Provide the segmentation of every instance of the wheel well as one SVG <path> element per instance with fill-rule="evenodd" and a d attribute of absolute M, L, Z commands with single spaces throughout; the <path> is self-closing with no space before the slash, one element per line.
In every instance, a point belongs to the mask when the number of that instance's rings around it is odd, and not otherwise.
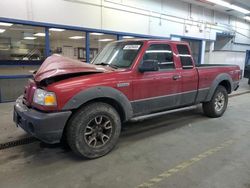
<path fill-rule="evenodd" d="M 224 87 L 225 87 L 226 91 L 227 89 L 227 91 L 229 95 L 232 91 L 231 90 L 231 85 L 229 81 L 227 80 L 225 80 L 221 82 L 218 84 Z"/>
<path fill-rule="evenodd" d="M 77 111 L 84 106 L 90 104 L 90 103 L 99 102 L 107 103 L 108 104 L 115 108 L 119 115 L 121 119 L 121 122 L 124 122 L 126 120 L 126 116 L 124 111 L 122 107 L 116 100 L 109 98 L 98 98 L 96 99 L 95 99 L 88 101 L 87 102 L 82 104 L 81 106 L 76 109 L 72 110 L 72 114 L 68 121 L 70 121 L 71 118 L 75 113 Z M 68 123 L 67 121 L 65 128 L 64 126 L 63 134 L 61 140 L 64 143 L 66 143 L 66 132 Z"/>
<path fill-rule="evenodd" d="M 91 103 L 97 102 L 101 102 L 106 103 L 110 105 L 115 108 L 119 115 L 121 119 L 121 122 L 125 121 L 126 117 L 125 113 L 122 107 L 116 100 L 110 98 L 106 98 L 105 97 L 101 98 L 97 98 L 89 101 L 83 104 L 77 109 L 75 110 L 77 110 L 82 107 Z"/>

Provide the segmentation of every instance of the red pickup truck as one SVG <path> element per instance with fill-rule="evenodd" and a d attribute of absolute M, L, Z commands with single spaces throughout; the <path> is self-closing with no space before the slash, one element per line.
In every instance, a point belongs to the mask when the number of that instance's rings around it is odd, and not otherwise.
<path fill-rule="evenodd" d="M 14 122 L 32 135 L 47 143 L 59 143 L 65 134 L 67 142 L 75 153 L 88 158 L 95 158 L 107 154 L 117 143 L 121 128 L 121 123 L 143 115 L 179 108 L 202 103 L 205 114 L 210 117 L 220 117 L 226 111 L 228 100 L 228 95 L 238 88 L 241 72 L 239 66 L 229 65 L 195 65 L 189 46 L 186 42 L 160 40 L 142 40 L 119 41 L 108 44 L 90 64 L 57 55 L 48 57 L 25 87 L 24 95 L 17 99 L 14 109 Z"/>

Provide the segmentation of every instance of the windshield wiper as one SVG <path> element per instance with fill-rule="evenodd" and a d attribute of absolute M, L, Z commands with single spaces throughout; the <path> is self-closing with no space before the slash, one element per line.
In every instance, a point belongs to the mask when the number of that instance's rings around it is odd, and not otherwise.
<path fill-rule="evenodd" d="M 116 69 L 120 67 L 117 66 L 112 64 L 109 64 L 105 62 L 102 62 L 94 65 L 98 65 L 109 66 Z"/>

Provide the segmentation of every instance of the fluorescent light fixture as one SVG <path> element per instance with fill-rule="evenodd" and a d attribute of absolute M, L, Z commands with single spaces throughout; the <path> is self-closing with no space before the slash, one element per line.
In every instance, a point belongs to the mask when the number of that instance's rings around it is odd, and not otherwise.
<path fill-rule="evenodd" d="M 38 38 L 36 37 L 27 37 L 29 36 L 23 38 L 26 40 L 34 40 Z"/>
<path fill-rule="evenodd" d="M 130 36 L 123 36 L 124 39 L 129 39 L 134 38 L 136 37 Z"/>
<path fill-rule="evenodd" d="M 240 12 L 245 14 L 249 14 L 250 12 L 250 11 L 246 9 L 232 4 L 231 7 L 233 9 Z"/>
<path fill-rule="evenodd" d="M 65 31 L 65 29 L 55 28 L 51 28 L 48 30 L 53 31 L 60 32 Z"/>
<path fill-rule="evenodd" d="M 94 33 L 90 33 L 90 35 L 94 35 L 99 36 L 104 35 L 104 33 L 100 33 L 92 32 Z"/>
<path fill-rule="evenodd" d="M 248 20 L 249 22 L 250 20 L 250 16 L 245 16 L 244 19 Z"/>
<path fill-rule="evenodd" d="M 12 26 L 14 24 L 10 23 L 0 22 L 0 26 Z"/>
<path fill-rule="evenodd" d="M 206 0 L 206 1 L 222 6 L 226 7 L 230 9 L 232 9 L 245 14 L 249 14 L 250 12 L 250 11 L 246 9 L 233 4 L 231 4 L 228 2 L 221 0 Z"/>
<path fill-rule="evenodd" d="M 86 37 L 82 36 L 71 36 L 73 37 L 69 37 L 69 39 L 84 39 Z"/>
<path fill-rule="evenodd" d="M 34 36 L 43 37 L 45 37 L 45 33 L 35 33 Z"/>
<path fill-rule="evenodd" d="M 209 2 L 222 6 L 230 8 L 231 4 L 227 2 L 220 0 L 206 0 Z"/>
<path fill-rule="evenodd" d="M 0 33 L 1 33 L 5 32 L 5 29 L 0 29 Z"/>
<path fill-rule="evenodd" d="M 110 39 L 106 38 L 108 39 L 100 39 L 97 41 L 102 42 L 106 42 L 113 41 L 115 39 Z"/>

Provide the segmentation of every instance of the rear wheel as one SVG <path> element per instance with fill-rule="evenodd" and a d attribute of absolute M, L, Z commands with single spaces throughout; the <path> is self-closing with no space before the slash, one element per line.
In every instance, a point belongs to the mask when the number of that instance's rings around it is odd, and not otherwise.
<path fill-rule="evenodd" d="M 67 140 L 69 145 L 74 152 L 79 155 L 88 158 L 95 158 L 100 157 L 106 154 L 111 151 L 116 144 L 118 140 L 120 133 L 121 127 L 121 123 L 119 115 L 115 109 L 111 106 L 105 103 L 97 102 L 99 103 L 93 103 L 86 106 L 79 110 L 70 120 L 67 126 Z"/>
<path fill-rule="evenodd" d="M 223 115 L 227 107 L 228 101 L 228 94 L 226 88 L 222 86 L 218 86 L 210 102 L 203 103 L 203 110 L 206 116 L 214 118 L 219 117 Z"/>

